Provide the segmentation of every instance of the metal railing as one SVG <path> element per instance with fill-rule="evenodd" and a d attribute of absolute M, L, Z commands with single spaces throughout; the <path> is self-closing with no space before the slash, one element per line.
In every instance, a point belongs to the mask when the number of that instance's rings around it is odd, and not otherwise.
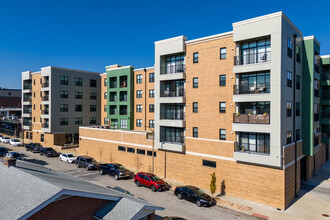
<path fill-rule="evenodd" d="M 47 83 L 42 83 L 42 88 L 46 88 L 49 87 L 49 82 L 45 82 Z"/>
<path fill-rule="evenodd" d="M 170 111 L 166 112 L 165 110 L 165 115 L 159 119 L 172 120 L 183 120 L 185 119 L 185 115 L 184 112 L 180 112 Z"/>
<path fill-rule="evenodd" d="M 24 84 L 23 87 L 24 90 L 31 89 L 32 89 L 32 83 L 30 84 Z"/>
<path fill-rule="evenodd" d="M 26 102 L 32 102 L 32 97 L 28 97 L 30 98 L 24 98 L 23 101 Z"/>
<path fill-rule="evenodd" d="M 160 138 L 161 142 L 175 144 L 183 144 L 185 143 L 185 139 L 184 136 L 169 136 L 171 137 L 164 136 L 160 136 Z"/>
<path fill-rule="evenodd" d="M 177 65 L 166 66 L 160 67 L 160 73 L 161 75 L 166 74 L 182 73 L 185 72 L 185 64 L 175 64 Z"/>
<path fill-rule="evenodd" d="M 48 115 L 49 114 L 49 110 L 41 110 L 41 114 Z"/>
<path fill-rule="evenodd" d="M 234 95 L 243 94 L 255 94 L 270 93 L 270 85 L 266 84 L 257 84 L 253 85 L 234 85 Z"/>
<path fill-rule="evenodd" d="M 28 121 L 27 123 L 27 121 L 23 121 L 23 126 L 32 126 L 32 121 Z"/>
<path fill-rule="evenodd" d="M 49 124 L 47 123 L 42 123 L 41 127 L 44 128 L 49 128 Z"/>
<path fill-rule="evenodd" d="M 235 142 L 234 145 L 234 150 L 235 152 L 239 152 L 251 154 L 270 154 L 270 146 L 266 145 L 252 144 L 246 143 L 248 144 L 244 144 L 237 142 Z"/>
<path fill-rule="evenodd" d="M 185 96 L 185 89 L 183 88 L 177 87 L 179 88 L 165 90 L 161 90 L 160 93 L 160 97 L 181 97 Z"/>
<path fill-rule="evenodd" d="M 239 65 L 243 65 L 259 63 L 263 63 L 271 61 L 271 51 L 267 51 L 269 52 L 255 53 L 238 56 L 234 56 L 234 64 L 235 66 Z"/>
<path fill-rule="evenodd" d="M 32 113 L 32 109 L 23 109 L 23 114 L 31 114 Z"/>
<path fill-rule="evenodd" d="M 270 115 L 268 114 L 245 114 L 233 113 L 233 122 L 235 123 L 239 123 L 256 124 L 269 124 L 270 122 Z"/>

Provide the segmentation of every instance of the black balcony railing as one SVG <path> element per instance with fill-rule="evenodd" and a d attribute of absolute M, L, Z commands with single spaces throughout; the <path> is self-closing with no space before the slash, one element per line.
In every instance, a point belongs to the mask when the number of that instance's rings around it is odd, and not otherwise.
<path fill-rule="evenodd" d="M 49 114 L 49 110 L 43 110 L 42 109 L 41 114 L 48 115 Z"/>
<path fill-rule="evenodd" d="M 42 83 L 42 88 L 46 88 L 49 87 L 49 82 L 44 82 L 46 83 Z"/>
<path fill-rule="evenodd" d="M 44 128 L 49 128 L 49 124 L 47 123 L 42 123 L 41 127 Z"/>
<path fill-rule="evenodd" d="M 257 53 L 253 53 L 239 56 L 235 56 L 234 59 L 234 64 L 235 66 L 240 65 L 245 65 L 249 64 L 262 63 L 269 62 L 271 59 L 271 51 L 269 51 L 267 52 Z"/>
<path fill-rule="evenodd" d="M 330 80 L 330 73 L 326 74 L 323 74 L 322 77 L 323 80 Z"/>
<path fill-rule="evenodd" d="M 32 122 L 30 121 L 24 121 L 23 124 L 23 126 L 32 126 Z"/>
<path fill-rule="evenodd" d="M 23 113 L 26 114 L 31 114 L 32 113 L 32 109 L 23 109 Z"/>
<path fill-rule="evenodd" d="M 161 117 L 161 119 L 170 120 L 184 120 L 184 114 L 185 116 L 184 112 L 167 111 L 165 111 L 165 112 L 164 117 Z"/>
<path fill-rule="evenodd" d="M 180 87 L 177 87 L 177 88 L 165 90 L 161 90 L 160 95 L 160 97 L 181 97 L 185 96 L 185 92 L 184 88 Z"/>
<path fill-rule="evenodd" d="M 315 69 L 314 67 L 315 71 L 315 72 L 319 73 L 319 65 L 315 64 L 314 65 Z"/>
<path fill-rule="evenodd" d="M 315 89 L 314 90 L 314 95 L 315 97 L 319 97 L 319 90 Z"/>
<path fill-rule="evenodd" d="M 247 114 L 233 113 L 233 122 L 235 123 L 239 123 L 256 124 L 269 124 L 270 122 L 270 115 L 268 114 Z"/>
<path fill-rule="evenodd" d="M 173 65 L 162 67 L 160 67 L 160 74 L 168 74 L 181 73 L 185 72 L 185 64 L 175 64 L 177 65 Z"/>
<path fill-rule="evenodd" d="M 175 144 L 184 144 L 185 142 L 184 136 L 160 136 L 160 138 L 161 142 Z"/>
<path fill-rule="evenodd" d="M 252 144 L 248 143 L 244 144 L 243 143 L 235 142 L 234 146 L 234 150 L 235 152 L 239 152 L 253 154 L 270 154 L 270 146 L 266 145 Z"/>
<path fill-rule="evenodd" d="M 314 121 L 319 121 L 319 113 L 314 113 Z"/>
<path fill-rule="evenodd" d="M 44 96 L 40 99 L 43 101 L 49 101 L 49 96 Z"/>
<path fill-rule="evenodd" d="M 32 102 L 32 97 L 28 97 L 30 98 L 24 98 L 23 101 L 26 102 Z"/>
<path fill-rule="evenodd" d="M 270 93 L 270 85 L 268 84 L 260 84 L 250 85 L 246 85 L 240 84 L 242 85 L 234 85 L 234 93 L 235 95 L 242 94 L 255 94 L 266 93 Z"/>
<path fill-rule="evenodd" d="M 31 89 L 32 89 L 32 84 L 24 84 L 23 87 L 24 90 Z"/>

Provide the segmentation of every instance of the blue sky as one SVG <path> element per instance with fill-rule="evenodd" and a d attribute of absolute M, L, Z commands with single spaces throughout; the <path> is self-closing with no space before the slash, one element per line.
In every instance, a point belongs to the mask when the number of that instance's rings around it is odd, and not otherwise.
<path fill-rule="evenodd" d="M 104 72 L 104 67 L 111 64 L 132 65 L 137 68 L 153 66 L 154 60 L 154 41 L 181 35 L 187 36 L 188 40 L 232 30 L 232 23 L 242 20 L 279 11 L 283 11 L 303 33 L 304 36 L 313 35 L 321 42 L 321 54 L 330 54 L 330 28 L 328 15 L 330 7 L 330 2 L 326 0 L 319 0 L 315 5 L 313 1 L 262 1 L 258 0 L 250 1 L 211 1 L 207 0 L 199 1 L 168 0 L 164 1 L 150 0 L 131 1 L 119 0 L 71 0 L 9 1 L 0 0 L 0 87 L 21 88 L 21 71 L 38 71 L 42 67 L 49 65 L 70 68 L 100 72 Z"/>

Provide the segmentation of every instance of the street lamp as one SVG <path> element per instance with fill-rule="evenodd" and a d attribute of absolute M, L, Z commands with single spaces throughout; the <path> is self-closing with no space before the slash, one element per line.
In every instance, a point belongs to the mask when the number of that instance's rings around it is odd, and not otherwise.
<path fill-rule="evenodd" d="M 152 133 L 151 132 L 152 136 L 152 174 L 154 174 L 154 128 L 152 128 L 148 126 L 142 126 L 145 127 L 149 128 Z"/>

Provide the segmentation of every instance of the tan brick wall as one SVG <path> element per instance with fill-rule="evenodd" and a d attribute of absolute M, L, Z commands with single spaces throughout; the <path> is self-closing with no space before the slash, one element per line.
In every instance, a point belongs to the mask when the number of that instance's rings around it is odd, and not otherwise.
<path fill-rule="evenodd" d="M 284 148 L 283 152 L 284 158 L 284 165 L 286 165 L 291 162 L 295 160 L 295 145 L 293 142 L 292 144 L 285 148 Z M 302 155 L 303 143 L 302 141 L 298 142 L 297 143 L 297 158 L 298 158 Z"/>
<path fill-rule="evenodd" d="M 64 133 L 58 134 L 46 133 L 39 131 L 24 131 L 24 142 L 25 144 L 33 142 L 34 143 L 39 143 L 43 146 L 45 147 L 49 147 L 62 146 L 65 144 L 65 135 Z M 29 135 L 29 139 L 26 138 L 26 132 L 32 133 L 32 140 L 30 137 L 30 133 Z M 44 134 L 44 142 L 41 142 L 41 134 Z"/>
<path fill-rule="evenodd" d="M 314 167 L 314 156 L 306 156 L 306 181 L 308 181 L 313 177 Z"/>
<path fill-rule="evenodd" d="M 294 164 L 289 167 L 285 170 L 285 207 L 289 207 L 288 206 L 292 201 L 295 197 L 295 184 L 298 184 L 297 185 L 297 194 L 300 190 L 300 168 L 301 164 L 299 160 L 297 163 L 297 173 L 296 178 L 297 182 L 295 183 L 295 166 Z"/>
<path fill-rule="evenodd" d="M 326 162 L 326 148 L 325 144 L 321 144 L 320 148 L 319 146 L 319 151 L 314 155 L 315 159 L 315 172 L 318 172 L 321 168 Z"/>
<path fill-rule="evenodd" d="M 41 87 L 40 80 L 42 77 L 41 78 L 41 73 L 37 74 L 33 74 L 32 77 L 32 130 L 40 130 L 41 132 L 41 125 L 42 121 L 40 121 L 41 115 L 40 104 L 41 106 L 41 95 L 40 97 Z M 35 106 L 35 110 L 34 108 Z"/>
<path fill-rule="evenodd" d="M 134 73 L 134 94 L 133 92 L 134 100 L 134 104 L 133 108 L 134 114 L 134 125 L 133 129 L 135 130 L 146 131 L 151 131 L 147 128 L 149 125 L 149 120 L 154 120 L 154 113 L 150 113 L 149 110 L 149 106 L 150 104 L 154 104 L 154 98 L 150 98 L 149 95 L 149 91 L 150 89 L 154 89 L 154 82 L 150 83 L 149 80 L 149 73 L 153 73 L 154 72 L 154 68 L 149 68 L 145 70 L 147 71 L 141 70 L 135 70 Z M 139 75 L 137 74 L 142 74 L 142 83 L 137 85 L 136 80 L 136 75 Z M 136 119 L 142 119 L 142 123 L 144 127 L 136 127 Z M 142 98 L 137 98 L 136 96 L 137 90 L 142 90 Z M 138 112 L 136 111 L 137 105 L 142 105 L 142 112 Z"/>

